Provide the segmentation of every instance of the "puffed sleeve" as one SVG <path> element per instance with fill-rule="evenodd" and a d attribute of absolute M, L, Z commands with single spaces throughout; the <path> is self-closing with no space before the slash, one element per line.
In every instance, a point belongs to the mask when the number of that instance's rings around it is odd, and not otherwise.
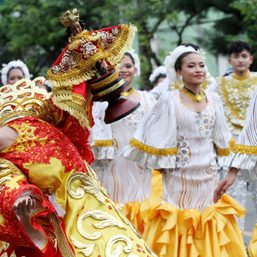
<path fill-rule="evenodd" d="M 114 158 L 116 151 L 115 141 L 113 138 L 112 132 L 111 125 L 105 123 L 104 121 L 105 111 L 107 107 L 108 103 L 106 102 L 95 102 L 93 106 L 93 111 L 94 125 L 91 131 L 91 146 L 94 154 L 95 162 L 97 161 L 104 160 L 110 160 Z"/>
<path fill-rule="evenodd" d="M 257 179 L 257 164 L 256 166 L 257 160 L 257 90 L 256 90 L 252 99 L 249 106 L 243 130 L 240 133 L 235 146 L 233 149 L 234 153 L 235 153 L 233 157 L 231 166 L 240 169 L 240 173 L 246 180 Z"/>
<path fill-rule="evenodd" d="M 229 158 L 234 141 L 230 132 L 227 125 L 222 102 L 219 96 L 213 92 L 209 92 L 208 95 L 211 95 L 213 102 L 215 110 L 215 121 L 213 133 L 213 140 L 216 153 L 218 157 L 218 161 L 220 166 L 229 166 Z"/>
<path fill-rule="evenodd" d="M 175 111 L 174 104 L 172 100 L 173 92 L 168 92 L 161 96 L 158 101 L 142 122 L 139 125 L 133 137 L 130 141 L 129 145 L 124 148 L 123 153 L 124 157 L 135 161 L 141 166 L 154 169 L 164 169 L 175 168 L 177 151 L 177 133 L 176 116 Z"/>

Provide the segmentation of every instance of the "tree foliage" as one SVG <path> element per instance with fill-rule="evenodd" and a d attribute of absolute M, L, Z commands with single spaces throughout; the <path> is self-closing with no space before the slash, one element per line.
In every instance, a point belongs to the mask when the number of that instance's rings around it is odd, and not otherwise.
<path fill-rule="evenodd" d="M 67 9 L 77 8 L 88 29 L 105 27 L 122 23 L 132 23 L 136 25 L 138 29 L 137 46 L 140 55 L 142 72 L 141 70 L 142 88 L 150 88 L 148 79 L 153 66 L 159 66 L 162 62 L 158 52 L 154 51 L 152 45 L 153 38 L 158 30 L 165 24 L 175 36 L 175 43 L 179 44 L 184 41 L 184 36 L 187 28 L 196 24 L 201 24 L 209 22 L 208 14 L 210 10 L 215 10 L 221 12 L 223 17 L 211 22 L 214 24 L 212 31 L 204 31 L 204 37 L 199 39 L 203 47 L 208 48 L 214 53 L 226 53 L 226 45 L 233 40 L 237 39 L 239 34 L 250 39 L 253 44 L 257 46 L 256 33 L 257 27 L 255 23 L 257 15 L 252 7 L 256 5 L 257 0 L 216 0 L 161 0 L 103 0 L 96 0 L 92 1 L 76 0 L 71 1 L 59 0 L 7 0 L 0 4 L 0 59 L 2 63 L 19 58 L 25 61 L 28 65 L 33 75 L 44 75 L 45 70 L 51 65 L 67 42 L 67 36 L 64 28 L 59 22 L 58 17 Z"/>

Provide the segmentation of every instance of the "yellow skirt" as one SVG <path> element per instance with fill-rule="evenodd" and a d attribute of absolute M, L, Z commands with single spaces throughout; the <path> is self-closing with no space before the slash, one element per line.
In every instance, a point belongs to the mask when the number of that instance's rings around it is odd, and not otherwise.
<path fill-rule="evenodd" d="M 162 200 L 162 176 L 160 172 L 156 170 L 152 170 L 152 191 L 151 196 L 142 203 L 138 202 L 131 202 L 126 204 L 122 207 L 122 211 L 124 215 L 128 218 L 137 230 L 142 234 L 143 234 L 145 225 L 149 211 L 149 207 L 153 211 L 159 205 Z"/>
<path fill-rule="evenodd" d="M 249 244 L 248 251 L 250 256 L 253 257 L 257 257 L 257 224 L 256 224 L 253 232 L 251 240 Z"/>
<path fill-rule="evenodd" d="M 202 213 L 195 209 L 181 210 L 167 203 L 159 205 L 154 211 L 151 209 L 148 214 L 148 221 L 145 225 L 143 237 L 156 254 L 160 257 L 235 257 L 245 257 L 247 256 L 240 230 L 234 216 L 244 216 L 245 210 L 238 203 L 225 194 L 220 201 L 216 204 L 206 208 Z"/>

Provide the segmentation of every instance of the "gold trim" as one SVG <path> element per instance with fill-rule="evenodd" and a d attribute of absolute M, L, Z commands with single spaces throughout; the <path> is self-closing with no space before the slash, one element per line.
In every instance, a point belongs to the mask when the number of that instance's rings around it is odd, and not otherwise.
<path fill-rule="evenodd" d="M 94 142 L 94 146 L 97 147 L 110 147 L 114 145 L 114 141 L 112 140 L 95 140 Z"/>
<path fill-rule="evenodd" d="M 109 88 L 98 93 L 94 95 L 94 98 L 99 98 L 100 96 L 100 98 L 105 96 L 119 88 L 125 83 L 123 79 L 122 78 L 119 82 Z"/>
<path fill-rule="evenodd" d="M 61 227 L 60 221 L 56 214 L 54 213 L 50 213 L 49 216 L 50 221 L 53 226 L 54 230 L 54 233 L 57 239 L 58 247 L 58 248 L 60 251 L 62 256 L 65 257 L 75 257 L 75 256 L 71 248 L 67 239 L 65 236 L 63 231 Z"/>
<path fill-rule="evenodd" d="M 232 150 L 234 149 L 235 145 L 235 140 L 233 137 L 229 142 L 229 147 L 227 148 L 220 148 L 215 145 L 215 149 L 218 156 L 229 156 Z"/>
<path fill-rule="evenodd" d="M 249 70 L 242 76 L 240 76 L 235 73 L 232 73 L 232 77 L 237 80 L 245 80 L 250 78 L 250 71 Z"/>
<path fill-rule="evenodd" d="M 129 143 L 136 148 L 141 151 L 146 153 L 160 156 L 169 155 L 177 155 L 178 151 L 178 149 L 177 147 L 171 148 L 157 148 L 146 145 L 142 143 L 134 138 L 132 138 Z"/>
<path fill-rule="evenodd" d="M 253 146 L 241 145 L 238 144 L 234 146 L 233 151 L 233 152 L 242 154 L 253 155 L 257 155 L 257 146 Z"/>
<path fill-rule="evenodd" d="M 121 93 L 122 96 L 127 97 L 134 93 L 136 90 L 134 88 L 130 88 L 129 90 Z"/>
<path fill-rule="evenodd" d="M 85 100 L 83 96 L 67 91 L 60 90 L 58 93 L 53 92 L 53 103 L 59 108 L 64 111 L 67 111 L 71 116 L 75 117 L 83 128 L 88 128 L 90 127 L 88 119 L 86 113 L 87 105 Z"/>
<path fill-rule="evenodd" d="M 190 90 L 184 87 L 181 90 L 182 94 L 183 93 L 195 102 L 199 102 L 203 101 L 205 96 L 203 90 L 201 89 L 199 93 L 200 94 L 194 94 L 189 91 Z"/>
<path fill-rule="evenodd" d="M 114 73 L 108 76 L 100 81 L 96 83 L 93 82 L 89 84 L 92 89 L 95 90 L 99 89 L 109 84 L 118 79 L 119 75 L 119 74 L 116 70 Z"/>

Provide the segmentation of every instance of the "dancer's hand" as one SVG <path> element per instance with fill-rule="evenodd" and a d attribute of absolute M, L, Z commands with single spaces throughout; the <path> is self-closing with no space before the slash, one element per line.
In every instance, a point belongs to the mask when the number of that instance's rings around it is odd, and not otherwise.
<path fill-rule="evenodd" d="M 227 190 L 234 182 L 236 178 L 238 171 L 239 170 L 233 167 L 231 167 L 227 175 L 218 185 L 214 192 L 213 200 L 215 204 Z"/>
<path fill-rule="evenodd" d="M 13 210 L 15 211 L 16 215 L 20 217 L 29 216 L 30 212 L 34 209 L 37 203 L 37 200 L 31 196 L 29 195 L 26 195 L 22 196 L 17 199 L 16 200 L 13 206 Z"/>

